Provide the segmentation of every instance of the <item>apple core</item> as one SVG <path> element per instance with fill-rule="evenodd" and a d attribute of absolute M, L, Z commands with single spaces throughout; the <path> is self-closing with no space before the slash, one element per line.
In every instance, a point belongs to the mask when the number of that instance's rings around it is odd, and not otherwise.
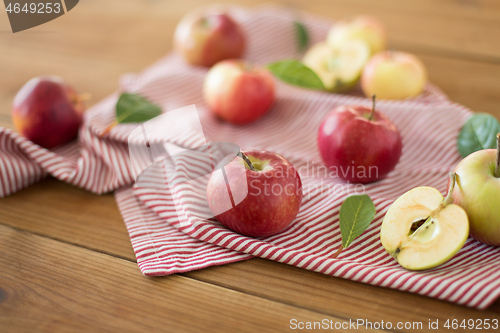
<path fill-rule="evenodd" d="M 439 190 L 429 187 L 418 187 L 403 194 L 390 208 L 384 219 L 381 230 L 381 242 L 385 249 L 402 266 L 411 270 L 421 270 L 433 268 L 451 259 L 462 247 L 468 237 L 469 231 L 469 225 L 467 215 L 461 207 L 454 204 L 452 195 L 455 184 L 456 174 L 451 172 L 450 177 L 451 184 L 448 195 L 444 200 Z"/>

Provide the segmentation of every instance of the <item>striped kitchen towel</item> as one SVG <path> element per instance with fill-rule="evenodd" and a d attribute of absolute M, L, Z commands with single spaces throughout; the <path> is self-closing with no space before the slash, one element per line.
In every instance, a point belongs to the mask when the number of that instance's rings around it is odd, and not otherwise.
<path fill-rule="evenodd" d="M 485 308 L 500 295 L 500 250 L 469 239 L 462 250 L 448 262 L 435 269 L 422 272 L 411 272 L 400 267 L 384 250 L 379 239 L 381 221 L 393 201 L 407 190 L 417 186 L 433 186 L 445 193 L 448 173 L 460 160 L 455 144 L 458 131 L 470 114 L 469 110 L 451 102 L 434 86 L 428 85 L 424 94 L 416 99 L 401 101 L 380 101 L 377 107 L 395 123 L 402 133 L 404 144 L 403 156 L 395 170 L 383 181 L 362 186 L 346 183 L 325 175 L 316 145 L 316 133 L 321 120 L 334 107 L 346 104 L 371 104 L 358 93 L 343 95 L 304 90 L 277 82 L 277 100 L 272 112 L 253 124 L 237 127 L 216 120 L 206 111 L 202 96 L 202 86 L 206 69 L 188 66 L 175 55 L 170 55 L 147 69 L 139 75 L 125 75 L 121 81 L 122 90 L 141 93 L 162 106 L 165 112 L 196 104 L 204 132 L 177 139 L 187 147 L 197 147 L 197 134 L 211 141 L 227 141 L 236 143 L 243 149 L 263 149 L 277 152 L 293 163 L 300 173 L 303 182 L 304 198 L 301 209 L 295 221 L 279 235 L 256 239 L 240 235 L 198 215 L 204 208 L 202 203 L 175 201 L 165 182 L 160 165 L 153 164 L 135 185 L 123 188 L 116 192 L 116 198 L 128 229 L 140 269 L 145 275 L 164 275 L 244 260 L 257 256 L 326 274 L 362 282 L 416 293 L 478 308 Z M 97 193 L 111 191 L 135 182 L 134 173 L 128 161 L 127 139 L 135 125 L 119 125 L 103 138 L 99 136 L 114 118 L 115 93 L 88 111 L 78 142 L 54 151 L 48 151 L 33 144 L 9 130 L 0 129 L 0 196 L 7 195 L 40 179 L 47 174 Z M 296 14 L 277 8 L 267 7 L 252 10 L 232 8 L 232 13 L 247 33 L 249 46 L 245 58 L 260 65 L 281 59 L 298 57 L 293 20 Z M 378 209 L 375 219 L 365 233 L 357 239 L 336 259 L 330 259 L 341 243 L 338 217 L 340 205 L 348 195 L 360 192 L 370 195 Z M 312 43 L 324 38 L 331 22 L 304 15 L 302 19 L 311 34 Z M 186 169 L 207 167 L 195 161 L 184 161 Z M 175 189 L 187 198 L 192 194 L 190 188 Z"/>

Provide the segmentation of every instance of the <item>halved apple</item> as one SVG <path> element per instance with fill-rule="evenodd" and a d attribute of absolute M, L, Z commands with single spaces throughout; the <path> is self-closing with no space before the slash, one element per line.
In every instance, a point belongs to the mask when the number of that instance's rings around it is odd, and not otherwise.
<path fill-rule="evenodd" d="M 345 91 L 354 87 L 358 81 L 362 71 L 369 59 L 370 55 L 370 49 L 366 42 L 359 40 L 352 40 L 346 42 L 339 46 L 335 47 L 330 46 L 327 42 L 320 42 L 309 49 L 303 59 L 303 63 L 314 71 L 320 78 L 328 91 L 339 92 Z"/>
<path fill-rule="evenodd" d="M 452 204 L 453 199 L 449 193 L 445 200 L 437 189 L 430 187 L 418 187 L 407 192 L 397 199 L 386 214 L 381 229 L 381 241 L 386 251 L 394 257 L 400 265 L 410 270 L 421 270 L 433 268 L 451 259 L 463 246 L 469 235 L 469 226 L 467 214 L 460 206 Z M 452 193 L 456 177 L 453 173 L 452 178 L 450 193 Z"/>

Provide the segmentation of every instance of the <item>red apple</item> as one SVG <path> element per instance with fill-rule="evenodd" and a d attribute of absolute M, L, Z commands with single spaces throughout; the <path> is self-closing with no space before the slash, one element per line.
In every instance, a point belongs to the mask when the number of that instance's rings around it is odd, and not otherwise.
<path fill-rule="evenodd" d="M 273 235 L 283 230 L 291 224 L 299 211 L 303 196 L 301 179 L 293 165 L 283 157 L 273 152 L 254 150 L 243 151 L 244 156 L 248 159 L 254 170 L 241 157 L 237 157 L 222 168 L 224 172 L 213 172 L 207 186 L 207 198 L 210 209 L 218 221 L 227 227 L 239 233 L 254 237 L 261 237 Z M 226 205 L 229 199 L 232 204 L 229 209 Z"/>
<path fill-rule="evenodd" d="M 268 111 L 274 102 L 275 94 L 275 86 L 273 76 L 266 70 L 256 66 L 252 66 L 243 61 L 237 60 L 226 60 L 219 63 L 210 69 L 205 78 L 204 85 L 204 96 L 209 108 L 215 115 L 224 120 L 234 124 L 246 124 L 254 121 L 263 116 Z"/>
<path fill-rule="evenodd" d="M 230 16 L 224 13 L 216 11 L 202 13 L 200 12 L 194 12 L 185 16 L 178 25 L 175 34 L 174 41 L 174 45 L 177 51 L 181 53 L 187 62 L 194 65 L 205 66 L 209 67 L 222 60 L 234 58 L 240 58 L 244 51 L 245 47 L 245 38 L 241 28 Z"/>
<path fill-rule="evenodd" d="M 12 113 L 13 122 L 17 130 L 28 139 L 39 145 L 48 149 L 64 144 L 76 138 L 83 118 L 85 107 L 82 101 L 76 91 L 59 77 L 53 76 L 45 76 L 32 79 L 23 86 L 14 98 Z"/>
<path fill-rule="evenodd" d="M 364 106 L 341 106 L 334 109 L 324 120 L 319 129 L 317 141 L 320 154 L 326 166 L 330 168 L 330 174 L 354 183 L 369 183 L 383 178 L 394 169 L 398 162 L 402 153 L 402 138 L 396 126 L 382 113 Z"/>

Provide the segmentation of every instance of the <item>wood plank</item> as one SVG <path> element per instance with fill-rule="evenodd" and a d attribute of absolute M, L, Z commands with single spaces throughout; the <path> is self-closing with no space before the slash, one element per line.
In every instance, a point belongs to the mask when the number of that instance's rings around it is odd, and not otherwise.
<path fill-rule="evenodd" d="M 134 263 L 3 226 L 0 226 L 0 327 L 2 332 L 25 332 L 29 331 L 46 332 L 107 332 L 111 331 L 130 332 L 160 331 L 177 332 L 273 332 L 289 331 L 291 318 L 303 322 L 325 321 L 342 324 L 345 320 L 283 304 L 176 275 L 165 278 L 151 278 L 142 276 Z M 360 331 L 370 331 L 361 327 Z"/>
<path fill-rule="evenodd" d="M 499 63 L 500 59 L 500 44 L 496 41 L 500 40 L 500 2 L 492 0 L 447 0 L 443 1 L 423 0 L 418 1 L 406 0 L 395 1 L 387 0 L 372 1 L 368 0 L 312 0 L 300 5 L 304 10 L 333 19 L 340 19 L 361 14 L 368 14 L 377 16 L 388 26 L 389 48 L 405 50 L 412 52 L 424 52 L 432 54 Z"/>
<path fill-rule="evenodd" d="M 253 259 L 248 261 L 186 273 L 184 276 L 249 294 L 341 318 L 360 318 L 372 321 L 419 321 L 457 319 L 500 318 L 500 299 L 486 311 L 480 311 L 441 301 L 404 292 L 371 286 L 320 274 L 262 259 Z M 52 179 L 48 179 L 32 187 L 0 200 L 0 223 L 51 237 L 56 234 L 58 239 L 69 243 L 82 245 L 95 250 L 131 260 L 135 259 L 129 248 L 116 244 L 128 241 L 128 237 L 116 207 L 107 196 L 99 197 Z M 76 223 L 69 217 L 72 212 L 85 215 Z M 79 203 L 79 208 L 72 205 L 53 205 L 62 201 Z M 96 209 L 96 202 L 93 198 L 107 200 Z M 93 221 L 99 216 L 103 217 L 97 221 Z M 33 212 L 26 216 L 24 212 Z"/>
<path fill-rule="evenodd" d="M 135 256 L 125 225 L 119 212 L 112 194 L 94 195 L 86 191 L 50 178 L 12 195 L 0 200 L 0 223 L 9 226 L 88 248 L 130 260 L 135 261 Z M 104 248 L 102 244 L 108 244 Z"/>
<path fill-rule="evenodd" d="M 443 90 L 447 95 L 451 101 L 464 105 L 474 111 L 491 113 L 500 121 L 500 64 L 495 64 L 465 60 L 448 58 L 420 53 L 416 53 L 422 60 L 428 69 L 429 75 L 429 80 Z"/>
<path fill-rule="evenodd" d="M 81 2 L 71 13 L 42 26 L 17 34 L 10 34 L 5 15 L 0 15 L 0 42 L 3 46 L 0 58 L 0 126 L 10 125 L 10 105 L 17 90 L 31 77 L 43 74 L 60 74 L 80 90 L 93 92 L 95 102 L 117 89 L 120 73 L 140 70 L 171 50 L 171 38 L 176 23 L 182 15 L 205 1 L 191 0 L 173 3 L 168 1 L 121 1 L 119 6 L 109 0 Z M 335 19 L 362 13 L 376 14 L 388 24 L 391 47 L 417 53 L 429 68 L 431 81 L 439 85 L 452 99 L 478 111 L 488 111 L 500 118 L 499 65 L 500 4 L 492 0 L 397 1 L 383 0 L 375 2 L 368 0 L 311 0 L 295 4 L 301 9 Z M 497 318 L 500 313 L 500 300 L 484 313 L 423 297 L 334 278 L 260 259 L 184 274 L 189 280 L 194 279 L 330 315 L 346 318 L 366 317 L 371 320 L 427 320 L 431 318 Z M 8 198 L 0 200 L 0 222 L 133 261 L 134 256 L 125 228 L 111 196 L 96 196 L 53 180 L 48 180 Z M 58 312 L 44 328 L 52 331 L 52 324 L 61 329 L 67 315 L 83 331 L 93 323 L 81 323 L 74 313 Z M 22 301 L 27 304 L 30 296 L 38 301 L 37 306 L 57 302 L 73 310 L 59 294 L 44 301 L 29 290 L 30 294 Z M 236 2 L 249 7 L 267 0 L 242 0 Z M 75 309 L 79 311 L 94 303 L 83 303 Z M 174 289 L 178 283 L 161 282 Z M 151 287 L 142 285 L 143 296 Z M 87 320 L 99 312 L 87 312 Z M 125 263 L 133 270 L 138 271 L 135 264 Z M 116 272 L 110 276 L 118 280 L 122 277 Z M 41 318 L 42 314 L 34 312 L 33 319 Z M 61 263 L 54 259 L 42 263 Z M 73 288 L 72 295 L 79 295 L 79 291 Z M 92 288 L 102 288 L 93 281 Z M 143 277 L 139 274 L 129 281 Z M 38 281 L 33 278 L 26 285 Z M 46 270 L 40 263 L 40 271 Z"/>
<path fill-rule="evenodd" d="M 28 54 L 29 48 L 20 48 L 11 52 L 11 56 L 18 59 L 7 71 L 9 77 L 13 77 L 16 72 L 26 74 L 15 76 L 19 78 L 11 82 L 3 82 L 0 76 L 0 85 L 17 85 L 16 89 L 7 90 L 0 94 L 0 122 L 8 124 L 10 120 L 11 104 L 18 89 L 31 77 L 36 75 L 40 68 L 45 68 L 47 73 L 52 73 L 73 79 L 69 81 L 79 82 L 79 90 L 92 93 L 93 97 L 91 105 L 119 88 L 117 84 L 120 73 L 128 71 L 126 65 L 112 64 L 103 60 L 90 60 L 60 56 L 56 62 L 45 60 L 50 56 L 50 51 L 39 51 L 37 61 L 31 61 L 30 57 L 22 56 Z M 423 61 L 428 68 L 429 79 L 446 93 L 452 101 L 462 104 L 476 111 L 488 112 L 500 119 L 500 96 L 499 92 L 500 82 L 500 64 L 489 63 L 430 55 L 425 53 L 416 53 Z M 90 64 L 91 69 L 86 72 L 72 68 L 75 62 Z M 94 77 L 100 77 L 103 79 L 96 82 Z"/>
<path fill-rule="evenodd" d="M 388 25 L 390 47 L 418 49 L 487 61 L 500 62 L 500 46 L 497 42 L 500 38 L 500 4 L 494 0 L 447 0 L 438 2 L 431 0 L 414 1 L 410 0 L 380 0 L 376 2 L 368 0 L 310 0 L 306 2 L 299 1 L 275 0 L 274 3 L 282 5 L 292 4 L 299 9 L 332 19 L 339 19 L 361 14 L 369 14 L 378 16 Z M 69 35 L 64 39 L 66 51 L 76 52 L 82 48 L 83 53 L 98 52 L 98 56 L 103 56 L 103 46 L 109 49 L 129 47 L 122 41 L 129 32 L 134 35 L 149 36 L 135 45 L 156 44 L 152 47 L 165 47 L 170 44 L 169 30 L 173 28 L 181 16 L 194 8 L 219 1 L 214 0 L 187 0 L 173 4 L 168 1 L 156 1 L 146 2 L 134 0 L 122 1 L 120 6 L 116 6 L 114 1 L 105 1 L 80 3 L 76 10 L 53 21 L 15 35 L 29 35 L 33 32 L 58 32 L 47 37 L 55 40 L 63 28 Z M 238 0 L 231 3 L 246 6 L 255 6 L 269 1 L 264 0 Z M 86 45 L 96 45 L 97 41 L 94 37 L 107 38 L 107 43 L 98 48 L 84 49 Z M 6 15 L 0 17 L 0 29 L 9 31 Z M 137 46 L 131 55 L 135 56 L 143 50 Z M 36 36 L 30 36 L 30 41 L 36 40 Z M 4 34 L 3 38 L 10 38 L 10 34 Z M 99 34 L 90 34 L 98 30 Z M 42 38 L 37 43 L 44 43 Z"/>
<path fill-rule="evenodd" d="M 189 0 L 172 7 L 170 3 L 160 1 L 147 3 L 135 1 L 125 1 L 118 9 L 110 0 L 97 3 L 82 3 L 71 13 L 39 27 L 17 34 L 1 33 L 0 38 L 4 50 L 0 55 L 0 99 L 0 125 L 11 127 L 10 112 L 12 101 L 19 88 L 32 77 L 47 74 L 60 75 L 82 92 L 92 92 L 91 105 L 119 88 L 118 81 L 121 74 L 140 70 L 165 54 L 171 49 L 171 42 L 176 23 L 183 14 L 201 4 L 201 0 Z M 480 47 L 470 47 L 453 39 L 451 35 L 441 36 L 441 30 L 464 37 L 468 35 L 460 29 L 482 37 L 473 40 L 487 47 L 500 47 L 497 36 L 488 36 L 488 31 L 500 32 L 490 20 L 500 22 L 497 5 L 489 1 L 474 2 L 474 5 L 445 1 L 439 3 L 407 1 L 392 2 L 382 1 L 376 3 L 366 0 L 346 1 L 314 0 L 299 6 L 305 10 L 331 18 L 339 18 L 364 11 L 368 13 L 379 14 L 389 25 L 392 35 L 400 36 L 390 42 L 396 48 L 414 52 L 423 59 L 430 72 L 430 80 L 439 86 L 454 101 L 461 103 L 474 110 L 492 113 L 500 119 L 500 96 L 498 89 L 500 85 L 500 62 L 481 62 L 465 59 L 447 57 L 447 55 L 460 56 L 446 49 L 434 50 L 438 47 L 414 42 L 420 40 L 429 40 L 440 45 L 448 43 L 459 45 L 458 49 L 472 52 Z M 6 17 L 0 16 L 0 27 L 6 27 Z M 249 6 L 254 3 L 249 0 L 241 0 L 240 4 Z M 424 15 L 427 24 L 418 24 Z M 484 29 L 475 33 L 473 27 Z M 494 52 L 486 50 L 482 54 Z M 441 23 L 446 19 L 447 25 Z"/>
<path fill-rule="evenodd" d="M 440 328 L 445 331 L 442 326 L 448 319 L 461 320 L 494 318 L 500 320 L 500 304 L 499 300 L 486 310 L 481 311 L 417 295 L 364 284 L 320 274 L 262 259 L 253 259 L 248 262 L 243 262 L 191 272 L 183 275 L 193 278 L 270 299 L 324 313 L 346 318 L 365 319 L 370 321 L 401 322 L 424 322 L 439 320 Z M 454 332 L 468 332 L 468 329 L 459 328 Z M 402 329 L 401 331 L 414 331 Z"/>
<path fill-rule="evenodd" d="M 165 2 L 145 3 L 127 0 L 120 8 L 114 8 L 114 3 L 107 1 L 100 3 L 98 11 L 92 3 L 80 4 L 74 12 L 37 28 L 18 34 L 0 33 L 0 41 L 5 47 L 0 56 L 0 104 L 0 125 L 11 127 L 10 112 L 13 98 L 21 86 L 32 77 L 44 74 L 60 75 L 82 92 L 91 92 L 93 96 L 90 105 L 118 89 L 118 79 L 122 73 L 140 70 L 165 54 L 171 49 L 171 41 L 177 20 L 192 7 L 202 4 L 197 0 L 190 0 L 173 7 Z M 355 2 L 315 0 L 302 5 L 303 9 L 332 18 L 338 18 L 352 14 L 362 9 L 370 13 L 381 14 L 389 22 L 396 19 L 390 32 L 401 33 L 400 39 L 409 41 L 399 47 L 396 40 L 395 47 L 414 52 L 422 58 L 429 70 L 430 80 L 439 86 L 454 101 L 461 103 L 474 110 L 492 113 L 500 119 L 500 95 L 497 90 L 500 85 L 500 62 L 492 63 L 446 57 L 447 51 L 434 52 L 428 46 L 422 47 L 413 44 L 415 32 L 409 32 L 404 29 L 427 29 L 430 24 L 418 24 L 414 21 L 423 17 L 415 13 L 436 12 L 446 16 L 433 19 L 434 25 L 439 24 L 443 29 L 457 33 L 456 25 L 460 25 L 461 29 L 469 29 L 468 24 L 474 27 L 487 24 L 489 30 L 500 33 L 500 29 L 494 29 L 487 23 L 490 18 L 500 21 L 500 17 L 494 4 L 487 1 L 476 3 L 472 9 L 467 5 L 448 1 L 438 3 L 406 1 L 389 4 L 385 1 L 375 3 L 371 1 L 359 0 Z M 452 41 L 451 36 L 441 36 L 439 27 L 433 27 L 431 32 L 419 38 L 439 43 Z M 481 36 L 490 36 L 486 31 L 476 32 Z M 484 43 L 493 46 L 500 48 L 500 43 Z M 93 25 L 85 26 L 91 16 Z M 249 1 L 241 1 L 242 5 L 250 5 Z M 475 19 L 467 24 L 467 16 Z M 168 20 L 161 14 L 168 12 Z M 434 16 L 426 15 L 426 21 Z M 447 25 L 441 24 L 446 19 Z M 149 38 L 142 38 L 146 33 Z M 0 26 L 5 26 L 5 21 Z"/>

